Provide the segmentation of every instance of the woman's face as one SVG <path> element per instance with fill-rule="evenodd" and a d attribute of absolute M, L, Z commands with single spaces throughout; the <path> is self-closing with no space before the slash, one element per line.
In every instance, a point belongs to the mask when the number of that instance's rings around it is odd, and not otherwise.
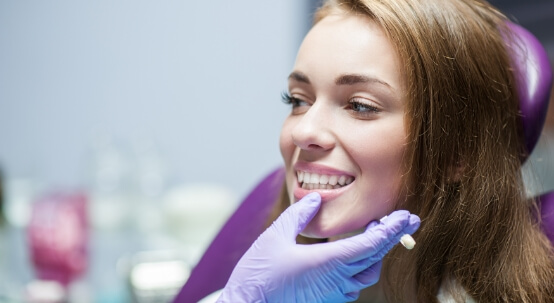
<path fill-rule="evenodd" d="M 322 198 L 321 208 L 302 234 L 312 237 L 333 237 L 356 231 L 364 227 L 371 221 L 381 218 L 393 210 L 398 199 L 402 180 L 402 159 L 407 140 L 404 122 L 404 111 L 405 103 L 403 79 L 400 72 L 400 62 L 393 47 L 379 26 L 363 17 L 347 15 L 331 15 L 323 19 L 312 28 L 301 45 L 293 71 L 290 75 L 288 96 L 283 97 L 293 105 L 291 113 L 284 122 L 280 138 L 280 149 L 286 165 L 286 181 L 291 200 L 295 202 L 310 192 L 318 191 Z"/>

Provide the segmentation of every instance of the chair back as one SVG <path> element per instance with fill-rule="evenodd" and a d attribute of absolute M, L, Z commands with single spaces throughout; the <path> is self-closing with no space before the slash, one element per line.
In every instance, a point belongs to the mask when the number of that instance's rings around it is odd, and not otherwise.
<path fill-rule="evenodd" d="M 515 76 L 517 83 L 524 136 L 527 151 L 530 155 L 539 138 L 544 126 L 549 101 L 552 87 L 553 77 L 548 55 L 546 51 L 536 37 L 524 28 L 514 23 L 508 22 L 508 26 L 513 34 L 509 41 L 508 46 L 511 51 L 513 60 Z"/>
<path fill-rule="evenodd" d="M 548 55 L 546 51 L 538 40 L 528 31 L 519 25 L 509 22 L 508 26 L 514 34 L 511 41 L 508 45 L 511 50 L 514 63 L 514 68 L 517 84 L 520 102 L 520 108 L 525 141 L 528 154 L 531 154 L 541 134 L 544 124 L 551 94 L 552 89 L 553 77 Z M 541 219 L 541 225 L 542 229 L 554 246 L 554 190 L 536 197 L 539 207 Z M 554 161 L 554 158 L 546 160 Z"/>

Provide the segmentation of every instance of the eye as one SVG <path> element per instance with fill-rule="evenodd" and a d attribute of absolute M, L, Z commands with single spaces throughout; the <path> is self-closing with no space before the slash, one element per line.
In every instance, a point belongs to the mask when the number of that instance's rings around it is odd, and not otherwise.
<path fill-rule="evenodd" d="M 287 104 L 292 106 L 292 113 L 294 114 L 298 114 L 304 112 L 303 108 L 311 105 L 307 102 L 299 98 L 292 96 L 287 92 L 282 92 L 281 96 L 283 103 Z"/>
<path fill-rule="evenodd" d="M 371 104 L 367 101 L 363 101 L 359 99 L 352 99 L 348 102 L 348 106 L 347 109 L 351 110 L 353 115 L 357 117 L 364 118 L 371 118 L 375 115 L 381 111 L 379 108 L 372 104 Z"/>

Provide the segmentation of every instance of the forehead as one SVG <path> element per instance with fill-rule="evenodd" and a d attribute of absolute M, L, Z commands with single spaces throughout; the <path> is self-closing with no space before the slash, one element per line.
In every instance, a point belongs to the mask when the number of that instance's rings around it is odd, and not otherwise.
<path fill-rule="evenodd" d="M 328 76 L 333 77 L 339 74 L 368 74 L 377 76 L 398 89 L 402 83 L 402 79 L 399 67 L 400 63 L 395 49 L 380 26 L 365 16 L 361 16 L 345 14 L 337 14 L 325 17 L 312 28 L 305 38 L 299 50 L 294 70 L 299 70 L 308 74 L 310 78 Z"/>

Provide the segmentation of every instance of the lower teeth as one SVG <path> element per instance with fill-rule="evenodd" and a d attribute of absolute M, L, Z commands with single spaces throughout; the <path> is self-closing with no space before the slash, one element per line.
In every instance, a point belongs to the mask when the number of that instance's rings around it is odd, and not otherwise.
<path fill-rule="evenodd" d="M 342 187 L 341 185 L 337 184 L 333 186 L 334 185 L 326 184 L 319 184 L 307 183 L 303 183 L 302 186 L 303 189 L 307 189 L 311 190 L 316 189 L 337 189 Z"/>

